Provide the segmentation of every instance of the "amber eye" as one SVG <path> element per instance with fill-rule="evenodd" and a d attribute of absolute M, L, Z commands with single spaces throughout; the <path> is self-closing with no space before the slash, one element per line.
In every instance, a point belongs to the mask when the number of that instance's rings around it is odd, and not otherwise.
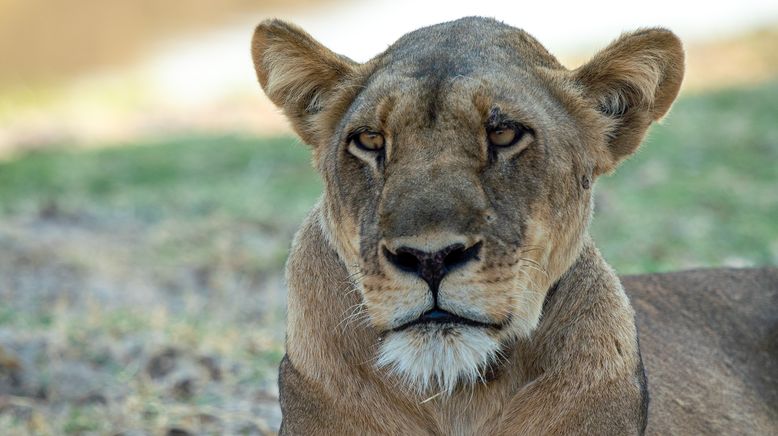
<path fill-rule="evenodd" d="M 488 132 L 488 138 L 490 145 L 498 147 L 507 147 L 513 145 L 520 140 L 524 132 L 515 126 L 502 125 Z"/>
<path fill-rule="evenodd" d="M 364 131 L 352 137 L 352 140 L 359 148 L 370 151 L 379 151 L 383 149 L 385 145 L 385 139 L 383 135 L 379 133 L 370 131 Z"/>

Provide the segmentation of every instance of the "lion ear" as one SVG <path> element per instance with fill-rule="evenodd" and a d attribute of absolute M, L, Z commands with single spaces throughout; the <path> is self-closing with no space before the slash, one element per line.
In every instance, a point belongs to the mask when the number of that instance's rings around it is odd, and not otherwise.
<path fill-rule="evenodd" d="M 667 113 L 679 90 L 684 72 L 684 54 L 681 42 L 676 35 L 666 29 L 654 28 L 641 30 L 623 35 L 597 54 L 587 63 L 573 72 L 574 78 L 583 90 L 584 94 L 609 121 L 610 126 L 607 132 L 607 160 L 600 163 L 599 173 L 610 171 L 637 149 L 651 123 L 658 120 Z"/>
<path fill-rule="evenodd" d="M 296 131 L 306 143 L 313 145 L 319 142 L 320 132 L 315 122 L 316 114 L 327 107 L 328 101 L 337 87 L 353 70 L 357 64 L 352 61 L 329 50 L 300 28 L 280 20 L 266 20 L 258 25 L 252 38 L 252 55 L 258 80 L 265 93 L 275 105 L 282 109 Z"/>

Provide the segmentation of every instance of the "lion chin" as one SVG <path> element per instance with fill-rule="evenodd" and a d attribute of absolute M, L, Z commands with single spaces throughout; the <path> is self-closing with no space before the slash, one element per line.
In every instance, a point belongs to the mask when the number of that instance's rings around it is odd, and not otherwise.
<path fill-rule="evenodd" d="M 486 329 L 466 326 L 429 325 L 398 332 L 390 332 L 384 337 L 380 346 L 376 365 L 401 380 L 402 384 L 419 395 L 439 394 L 450 395 L 460 386 L 471 386 L 479 381 L 485 382 L 484 374 L 501 356 L 501 342 Z"/>

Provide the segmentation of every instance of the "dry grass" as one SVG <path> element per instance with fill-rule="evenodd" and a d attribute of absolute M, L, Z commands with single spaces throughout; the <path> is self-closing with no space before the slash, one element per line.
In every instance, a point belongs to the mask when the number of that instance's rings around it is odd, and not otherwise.
<path fill-rule="evenodd" d="M 749 30 L 738 35 L 695 42 L 685 43 L 686 59 L 686 71 L 682 87 L 683 93 L 696 93 L 720 89 L 760 84 L 778 78 L 778 23 L 767 26 Z M 583 64 L 592 53 L 566 56 L 563 61 L 566 66 L 573 67 Z"/>
<path fill-rule="evenodd" d="M 207 29 L 223 24 L 241 14 L 274 9 L 282 7 L 286 10 L 306 7 L 318 2 L 311 0 L 221 0 L 78 0 L 62 1 L 40 0 L 0 0 L 0 57 L 4 66 L 0 70 L 0 84 L 7 86 L 55 81 L 101 67 L 128 65 L 145 53 L 151 45 L 161 39 L 185 32 Z"/>
<path fill-rule="evenodd" d="M 189 220 L 150 222 L 137 217 L 101 215 L 97 209 L 63 212 L 45 208 L 33 216 L 6 220 L 0 228 L 0 297 L 4 302 L 0 317 L 0 428 L 24 434 L 117 434 L 121 433 L 164 434 L 174 430 L 218 434 L 272 434 L 280 422 L 274 372 L 282 353 L 284 288 L 277 274 L 290 231 L 280 231 L 272 238 L 259 229 L 227 219 L 220 223 Z M 276 259 L 265 259 L 266 250 L 277 251 Z"/>
<path fill-rule="evenodd" d="M 687 46 L 687 73 L 684 85 L 685 91 L 701 92 L 707 90 L 758 84 L 778 77 L 778 26 L 771 26 L 750 31 L 736 37 L 693 44 Z"/>

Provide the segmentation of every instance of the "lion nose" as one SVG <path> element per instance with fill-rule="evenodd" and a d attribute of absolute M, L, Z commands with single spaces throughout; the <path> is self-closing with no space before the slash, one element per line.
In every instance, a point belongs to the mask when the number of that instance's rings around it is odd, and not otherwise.
<path fill-rule="evenodd" d="M 389 262 L 401 270 L 413 273 L 425 281 L 435 295 L 441 281 L 447 273 L 472 261 L 477 260 L 483 242 L 479 242 L 469 247 L 459 243 L 451 245 L 434 252 L 428 252 L 405 246 L 397 248 L 394 253 L 384 246 L 383 253 Z"/>

